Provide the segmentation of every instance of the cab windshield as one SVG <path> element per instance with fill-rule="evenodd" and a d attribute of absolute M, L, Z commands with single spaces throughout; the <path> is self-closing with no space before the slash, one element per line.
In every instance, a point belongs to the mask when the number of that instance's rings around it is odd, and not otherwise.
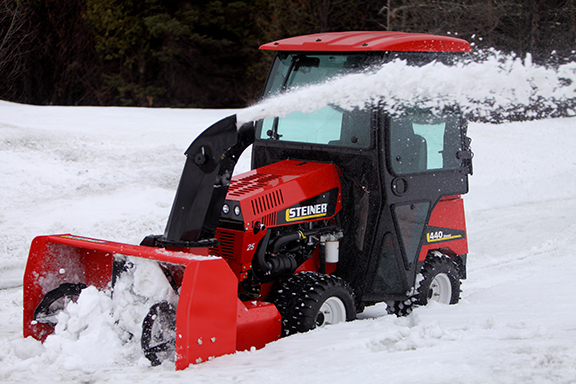
<path fill-rule="evenodd" d="M 372 68 L 377 69 L 381 64 L 399 58 L 406 61 L 409 65 L 420 66 L 433 61 L 439 61 L 449 65 L 466 58 L 460 54 L 435 52 L 370 52 L 348 53 L 318 53 L 278 52 L 272 67 L 264 93 L 265 99 L 297 87 L 303 87 L 322 83 L 337 76 L 368 71 Z M 330 104 L 313 113 L 293 112 L 284 117 L 271 118 L 259 121 L 257 125 L 257 138 L 263 140 L 271 140 L 310 144 L 329 145 L 342 147 L 367 148 L 371 147 L 371 117 L 374 106 L 346 110 Z M 423 155 L 428 165 L 417 167 L 418 171 L 432 169 L 442 169 L 457 166 L 441 152 L 446 150 L 444 142 L 444 132 L 452 132 L 457 125 L 451 121 L 430 121 L 419 116 L 410 130 L 428 140 L 427 156 Z M 411 172 L 411 167 L 416 167 L 414 161 L 407 166 L 406 155 L 401 165 L 398 161 L 398 173 Z M 399 118 L 393 128 L 401 125 L 407 116 Z"/>
<path fill-rule="evenodd" d="M 294 112 L 284 117 L 269 118 L 258 123 L 258 137 L 262 139 L 288 141 L 293 142 L 363 148 L 370 147 L 370 120 L 371 112 L 370 108 L 346 110 L 333 105 L 329 105 L 313 113 Z M 336 76 L 361 71 L 368 67 L 375 57 L 364 54 L 319 54 L 279 53 L 274 62 L 265 91 L 264 96 L 270 97 L 292 88 L 307 86 L 321 83 Z"/>

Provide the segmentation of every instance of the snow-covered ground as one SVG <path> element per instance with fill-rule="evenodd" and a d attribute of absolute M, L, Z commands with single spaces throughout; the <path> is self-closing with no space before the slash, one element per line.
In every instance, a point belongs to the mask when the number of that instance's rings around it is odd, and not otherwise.
<path fill-rule="evenodd" d="M 281 339 L 260 350 L 232 354 L 176 372 L 172 362 L 152 369 L 134 345 L 110 338 L 106 301 L 93 294 L 90 299 L 98 314 L 79 314 L 79 330 L 43 344 L 22 337 L 22 276 L 31 239 L 40 234 L 69 233 L 137 244 L 144 236 L 163 232 L 184 160 L 183 153 L 195 136 L 210 124 L 236 111 L 202 110 L 25 106 L 0 101 L 0 340 L 0 382 L 7 383 L 221 383 L 437 383 L 576 383 L 576 268 L 574 239 L 576 232 L 576 118 L 559 119 L 497 125 L 470 124 L 469 135 L 473 138 L 474 166 L 470 193 L 465 197 L 470 249 L 467 280 L 463 283 L 460 303 L 454 306 L 432 305 L 417 309 L 405 319 L 386 315 L 384 305 L 368 308 L 359 320 Z M 249 169 L 248 156 L 241 159 L 239 170 Z"/>

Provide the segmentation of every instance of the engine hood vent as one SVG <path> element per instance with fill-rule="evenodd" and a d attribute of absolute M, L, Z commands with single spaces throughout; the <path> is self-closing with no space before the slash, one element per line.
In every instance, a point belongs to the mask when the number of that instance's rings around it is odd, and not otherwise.
<path fill-rule="evenodd" d="M 291 160 L 283 160 L 232 178 L 226 198 L 231 206 L 239 203 L 246 229 L 256 222 L 269 226 L 276 225 L 278 215 L 281 214 L 283 218 L 291 215 L 285 211 L 292 208 L 295 213 L 299 209 L 303 212 L 313 209 L 318 202 L 311 203 L 310 199 L 335 189 L 340 191 L 340 182 L 337 169 L 333 164 L 315 162 Z M 330 210 L 339 209 L 339 204 L 335 201 Z"/>

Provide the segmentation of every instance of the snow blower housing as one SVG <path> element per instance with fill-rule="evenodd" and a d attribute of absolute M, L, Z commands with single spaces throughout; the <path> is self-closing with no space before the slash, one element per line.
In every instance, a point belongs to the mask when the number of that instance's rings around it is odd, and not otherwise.
<path fill-rule="evenodd" d="M 407 315 L 414 305 L 425 305 L 430 299 L 452 305 L 459 300 L 460 279 L 466 278 L 467 243 L 462 194 L 467 194 L 472 155 L 466 133 L 466 123 L 455 109 L 442 113 L 406 107 L 401 114 L 391 114 L 380 104 L 376 104 L 348 111 L 329 104 L 315 113 L 294 112 L 286 116 L 262 120 L 237 127 L 235 115 L 225 118 L 199 135 L 186 152 L 187 158 L 164 235 L 148 236 L 138 246 L 68 235 L 39 236 L 32 243 L 24 279 L 24 335 L 43 340 L 54 331 L 59 300 L 76 297 L 87 286 L 113 291 L 117 280 L 125 271 L 125 258 L 132 257 L 156 261 L 178 296 L 177 304 L 161 301 L 153 305 L 143 321 L 142 348 L 154 366 L 173 354 L 177 370 L 219 355 L 261 346 L 280 337 L 352 319 L 368 305 L 386 301 L 391 312 Z M 263 94 L 266 98 L 296 87 L 316 84 L 334 76 L 363 71 L 397 58 L 405 60 L 411 65 L 421 65 L 436 60 L 451 64 L 471 49 L 466 41 L 449 37 L 390 32 L 345 32 L 318 34 L 285 39 L 263 45 L 260 49 L 277 51 Z M 252 171 L 232 177 L 233 169 L 241 153 L 252 143 Z"/>

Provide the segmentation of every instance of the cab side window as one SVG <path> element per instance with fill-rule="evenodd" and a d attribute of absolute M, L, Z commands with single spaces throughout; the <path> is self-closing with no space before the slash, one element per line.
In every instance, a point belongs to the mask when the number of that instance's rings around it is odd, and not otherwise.
<path fill-rule="evenodd" d="M 390 118 L 390 159 L 393 170 L 396 174 L 407 174 L 438 170 L 446 170 L 457 169 L 461 167 L 461 160 L 457 157 L 462 148 L 462 139 L 459 127 L 459 117 L 452 115 L 437 117 L 423 112 L 421 113 L 412 113 Z"/>

